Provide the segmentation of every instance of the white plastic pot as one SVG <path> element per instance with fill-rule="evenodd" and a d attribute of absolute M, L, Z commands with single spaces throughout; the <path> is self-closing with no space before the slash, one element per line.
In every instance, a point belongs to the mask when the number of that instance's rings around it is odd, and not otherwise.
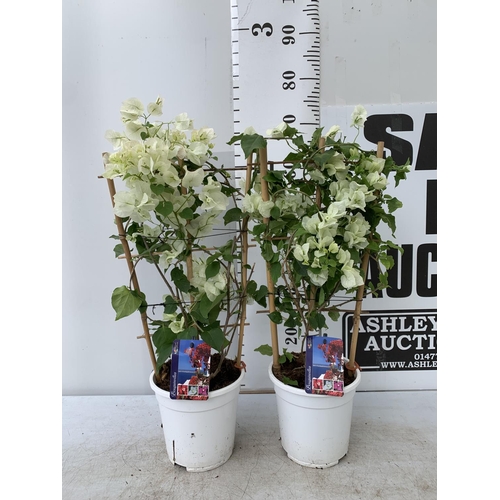
<path fill-rule="evenodd" d="M 274 385 L 276 395 L 280 434 L 282 446 L 290 459 L 303 466 L 315 468 L 327 468 L 337 464 L 340 459 L 346 455 L 349 443 L 353 402 L 355 392 L 361 380 L 360 371 L 356 369 L 356 377 L 354 382 L 344 388 L 344 393 L 342 397 L 308 394 L 305 390 L 292 387 L 281 382 L 273 375 L 271 362 L 269 366 L 269 376 Z"/>
<path fill-rule="evenodd" d="M 150 385 L 155 393 L 159 406 L 168 456 L 170 461 L 174 464 L 184 466 L 189 472 L 201 472 L 213 469 L 225 463 L 230 457 L 233 451 L 236 426 L 236 417 L 238 397 L 245 373 L 243 369 L 239 378 L 232 384 L 226 387 L 209 393 L 209 397 L 206 401 L 183 400 L 174 400 L 170 398 L 170 393 L 157 387 L 153 380 L 153 372 L 150 376 Z"/>

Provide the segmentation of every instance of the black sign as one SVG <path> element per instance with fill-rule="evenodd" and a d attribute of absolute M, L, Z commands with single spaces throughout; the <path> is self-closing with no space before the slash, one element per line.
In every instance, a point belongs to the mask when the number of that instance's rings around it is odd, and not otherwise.
<path fill-rule="evenodd" d="M 418 309 L 407 310 L 373 311 L 361 315 L 356 355 L 356 361 L 364 371 L 396 371 L 419 370 L 437 370 L 437 309 L 418 310 Z M 349 356 L 350 345 L 352 336 L 353 318 L 353 313 L 345 313 L 342 319 L 342 329 L 345 348 L 345 357 Z"/>

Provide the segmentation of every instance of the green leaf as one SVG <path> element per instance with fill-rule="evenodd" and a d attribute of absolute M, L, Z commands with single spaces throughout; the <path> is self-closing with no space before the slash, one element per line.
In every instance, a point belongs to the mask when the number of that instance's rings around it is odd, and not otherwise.
<path fill-rule="evenodd" d="M 293 380 L 285 376 L 283 376 L 283 383 L 284 383 L 291 386 L 298 386 L 298 382 L 295 380 Z"/>
<path fill-rule="evenodd" d="M 155 210 L 157 213 L 164 217 L 166 217 L 172 213 L 173 209 L 173 205 L 172 203 L 167 201 L 163 201 L 158 204 Z"/>
<path fill-rule="evenodd" d="M 139 294 L 125 286 L 122 286 L 117 288 L 113 291 L 111 300 L 112 306 L 116 313 L 115 321 L 130 315 L 138 310 L 143 301 L 143 297 L 139 296 Z"/>
<path fill-rule="evenodd" d="M 187 220 L 192 220 L 194 216 L 194 213 L 192 209 L 188 207 L 184 209 L 179 213 L 179 216 Z"/>
<path fill-rule="evenodd" d="M 393 237 L 396 230 L 396 226 L 395 217 L 391 214 L 383 214 L 381 217 L 382 220 L 387 223 L 392 232 Z"/>
<path fill-rule="evenodd" d="M 177 304 L 175 300 L 172 296 L 166 296 L 164 302 L 164 313 L 167 314 L 172 314 L 176 312 L 177 310 Z"/>
<path fill-rule="evenodd" d="M 283 220 L 271 220 L 269 223 L 269 231 L 275 234 L 281 230 L 281 229 L 287 225 L 287 221 Z M 274 207 L 271 211 L 271 216 L 274 217 L 272 213 L 272 210 L 278 207 Z M 278 215 L 276 218 L 280 217 Z"/>
<path fill-rule="evenodd" d="M 171 272 L 171 278 L 173 281 L 176 287 L 183 292 L 187 293 L 190 289 L 190 283 L 183 271 L 179 268 L 174 268 Z"/>
<path fill-rule="evenodd" d="M 291 313 L 285 322 L 284 321 L 284 326 L 288 328 L 293 328 L 301 325 L 300 321 L 295 318 Z"/>
<path fill-rule="evenodd" d="M 338 320 L 340 316 L 340 312 L 336 309 L 330 309 L 332 310 L 328 311 L 328 315 L 332 321 L 338 321 Z"/>
<path fill-rule="evenodd" d="M 270 271 L 271 277 L 274 283 L 276 284 L 278 280 L 281 276 L 281 265 L 279 262 L 275 262 L 270 265 Z"/>
<path fill-rule="evenodd" d="M 200 309 L 200 313 L 202 314 L 203 318 L 208 318 L 208 315 L 210 311 L 220 303 L 225 296 L 225 293 L 222 293 L 214 300 L 209 299 L 206 294 L 201 298 L 199 307 Z"/>
<path fill-rule="evenodd" d="M 280 217 L 281 213 L 279 207 L 275 206 L 271 209 L 270 214 L 273 219 L 277 219 Z"/>
<path fill-rule="evenodd" d="M 205 275 L 206 279 L 208 279 L 215 276 L 219 273 L 220 269 L 220 262 L 216 260 L 215 260 L 208 265 L 207 264 L 205 271 Z"/>
<path fill-rule="evenodd" d="M 375 251 L 373 252 L 378 253 L 380 246 L 380 244 L 376 241 L 370 241 L 367 247 L 365 248 L 368 250 Z"/>
<path fill-rule="evenodd" d="M 399 208 L 403 207 L 403 203 L 396 198 L 394 197 L 393 197 L 387 201 L 387 205 L 390 213 L 392 213 Z"/>
<path fill-rule="evenodd" d="M 379 276 L 379 286 L 381 289 L 389 287 L 388 286 L 388 273 L 386 272 L 384 273 L 380 273 Z"/>
<path fill-rule="evenodd" d="M 322 128 L 317 128 L 314 132 L 311 139 L 311 146 L 314 146 L 318 144 L 320 138 L 324 127 L 320 127 Z"/>
<path fill-rule="evenodd" d="M 273 355 L 272 347 L 266 344 L 264 345 L 262 345 L 254 349 L 255 352 L 259 352 L 261 354 L 271 356 Z"/>
<path fill-rule="evenodd" d="M 270 170 L 263 178 L 265 180 L 269 182 L 267 183 L 271 183 L 282 180 L 285 172 L 281 170 L 274 171 Z"/>
<path fill-rule="evenodd" d="M 117 257 L 123 254 L 124 252 L 123 245 L 121 244 L 117 244 L 114 248 L 115 257 Z"/>
<path fill-rule="evenodd" d="M 325 327 L 326 325 L 326 321 L 323 315 L 322 314 L 315 311 L 313 311 L 308 315 L 308 320 L 310 325 L 313 330 L 318 330 Z"/>
<path fill-rule="evenodd" d="M 236 135 L 231 138 L 230 141 L 227 142 L 228 145 L 231 145 L 240 140 L 245 135 L 243 134 L 238 134 L 240 135 Z"/>
<path fill-rule="evenodd" d="M 156 372 L 159 372 L 160 369 L 163 364 L 170 356 L 172 352 L 172 343 L 170 344 L 166 344 L 162 346 L 156 350 Z"/>
<path fill-rule="evenodd" d="M 295 273 L 299 276 L 306 276 L 308 275 L 306 267 L 298 261 L 294 259 L 293 264 L 293 269 Z"/>
<path fill-rule="evenodd" d="M 253 227 L 252 232 L 252 234 L 256 236 L 259 236 L 266 230 L 267 226 L 266 224 L 257 224 Z"/>
<path fill-rule="evenodd" d="M 321 306 L 325 301 L 325 292 L 324 288 L 320 288 L 319 296 L 318 301 L 318 306 Z"/>
<path fill-rule="evenodd" d="M 300 153 L 291 152 L 285 157 L 283 161 L 286 163 L 297 163 L 303 160 L 304 158 L 304 154 Z"/>
<path fill-rule="evenodd" d="M 387 269 L 391 269 L 394 265 L 394 260 L 392 256 L 385 253 L 381 253 L 379 256 L 379 260 L 382 265 Z"/>
<path fill-rule="evenodd" d="M 158 349 L 168 345 L 171 347 L 173 342 L 176 338 L 176 334 L 166 325 L 161 325 L 153 334 L 152 339 L 155 346 Z"/>
<path fill-rule="evenodd" d="M 293 359 L 293 355 L 292 353 L 287 351 L 287 349 L 283 349 L 283 353 L 279 358 L 278 360 L 280 364 L 286 363 L 287 359 L 290 363 Z"/>
<path fill-rule="evenodd" d="M 241 138 L 241 147 L 245 155 L 245 158 L 248 158 L 253 151 L 262 148 L 266 148 L 267 142 L 262 135 L 254 134 L 252 135 L 243 135 Z"/>
<path fill-rule="evenodd" d="M 294 128 L 287 124 L 287 126 L 283 132 L 283 135 L 286 137 L 291 137 L 295 136 L 298 132 L 298 129 Z"/>
<path fill-rule="evenodd" d="M 264 260 L 268 261 L 268 262 L 272 260 L 275 254 L 274 250 L 273 250 L 271 242 L 267 241 L 265 241 L 262 246 L 262 248 L 261 253 L 264 259 Z"/>
<path fill-rule="evenodd" d="M 158 196 L 162 194 L 165 190 L 165 186 L 164 185 L 152 184 L 150 186 L 153 193 Z"/>
<path fill-rule="evenodd" d="M 281 313 L 278 311 L 273 311 L 273 312 L 268 314 L 269 319 L 274 323 L 279 324 L 281 324 L 283 320 Z"/>
<path fill-rule="evenodd" d="M 247 294 L 253 297 L 257 289 L 257 284 L 255 280 L 249 280 L 247 284 Z"/>
<path fill-rule="evenodd" d="M 252 296 L 257 303 L 263 307 L 267 307 L 267 301 L 268 291 L 267 286 L 263 285 L 261 285 L 259 289 Z"/>
<path fill-rule="evenodd" d="M 231 222 L 237 221 L 241 219 L 243 217 L 243 213 L 241 209 L 239 207 L 236 207 L 229 209 L 225 214 L 223 218 L 226 225 Z"/>
<path fill-rule="evenodd" d="M 298 136 L 294 138 L 293 137 L 292 141 L 296 146 L 300 148 L 305 145 L 305 143 L 303 137 L 304 136 Z"/>
<path fill-rule="evenodd" d="M 210 345 L 212 348 L 219 352 L 227 345 L 227 341 L 221 328 L 217 327 L 204 332 L 201 332 L 200 335 L 203 341 Z"/>
<path fill-rule="evenodd" d="M 178 334 L 177 335 L 178 338 L 183 339 L 197 339 L 198 337 L 198 331 L 194 326 L 190 326 Z"/>

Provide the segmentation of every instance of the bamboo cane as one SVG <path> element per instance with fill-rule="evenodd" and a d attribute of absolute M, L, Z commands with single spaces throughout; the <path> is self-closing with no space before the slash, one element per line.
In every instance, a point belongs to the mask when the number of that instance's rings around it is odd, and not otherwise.
<path fill-rule="evenodd" d="M 242 232 L 241 236 L 242 242 L 242 266 L 241 270 L 242 290 L 243 295 L 241 306 L 240 326 L 238 344 L 236 363 L 236 367 L 241 368 L 241 361 L 243 344 L 244 328 L 246 319 L 247 299 L 247 278 L 248 250 L 249 246 L 248 241 L 248 228 L 249 216 L 245 216 L 242 221 Z M 252 162 L 253 152 L 247 159 L 247 164 L 245 184 L 245 194 L 247 194 L 250 188 L 252 172 Z"/>
<path fill-rule="evenodd" d="M 356 304 L 353 319 L 353 329 L 350 347 L 349 358 L 346 368 L 350 376 L 353 376 L 357 366 L 355 358 L 357 347 L 361 311 L 368 266 L 370 256 L 369 251 L 365 251 L 362 260 L 362 268 L 364 279 L 363 284 L 358 287 L 356 298 Z M 382 158 L 384 149 L 384 141 L 379 141 L 377 145 L 377 158 Z"/>
<path fill-rule="evenodd" d="M 193 272 L 192 249 L 192 236 L 188 233 L 187 243 L 188 249 L 188 254 L 186 258 L 187 277 L 190 283 L 193 277 Z M 183 195 L 187 194 L 187 188 L 181 186 L 181 192 Z M 181 170 L 183 166 L 183 160 L 179 158 L 179 169 Z M 194 299 L 191 295 L 192 302 Z M 187 225 L 190 221 L 186 221 Z"/>
<path fill-rule="evenodd" d="M 128 266 L 133 287 L 133 289 L 139 293 L 140 289 L 132 258 L 132 257 L 129 245 L 125 235 L 125 230 L 121 218 L 115 215 L 115 220 L 118 230 L 118 234 L 124 251 Z M 145 311 L 141 313 L 141 320 L 145 339 L 155 375 L 156 375 L 156 358 L 150 335 L 146 312 Z M 115 183 L 113 179 L 107 179 L 108 187 L 110 194 L 113 208 L 114 206 L 114 197 L 116 193 Z"/>
<path fill-rule="evenodd" d="M 263 201 L 268 201 L 270 200 L 267 181 L 263 178 L 267 175 L 267 147 L 263 148 L 259 148 L 259 159 L 261 183 L 261 194 Z M 271 337 L 271 343 L 273 355 L 273 368 L 278 370 L 280 366 L 279 361 L 279 348 L 277 326 L 273 321 L 270 321 Z M 269 262 L 266 260 L 266 271 L 269 305 L 269 309 L 271 313 L 275 311 L 275 294 L 274 284 L 271 275 Z M 269 222 L 269 218 L 264 218 L 265 225 Z"/>
<path fill-rule="evenodd" d="M 311 285 L 309 297 L 309 313 L 311 313 L 315 308 L 316 299 L 315 299 L 317 291 L 317 286 Z M 321 209 L 321 191 L 319 185 L 316 188 L 316 205 L 319 211 Z M 318 144 L 320 153 L 324 150 L 325 146 L 325 137 L 320 137 Z"/>

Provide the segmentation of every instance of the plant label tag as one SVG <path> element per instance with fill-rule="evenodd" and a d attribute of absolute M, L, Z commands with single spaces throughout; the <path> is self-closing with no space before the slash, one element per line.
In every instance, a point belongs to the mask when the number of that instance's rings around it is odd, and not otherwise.
<path fill-rule="evenodd" d="M 305 389 L 306 393 L 342 397 L 344 394 L 344 373 L 343 350 L 343 343 L 342 339 L 331 337 L 326 337 L 319 335 L 314 336 L 308 336 L 306 340 L 306 362 Z"/>
<path fill-rule="evenodd" d="M 170 379 L 170 399 L 204 400 L 208 399 L 209 393 L 209 383 L 211 352 L 211 348 L 208 344 L 201 340 L 177 339 L 173 342 L 172 351 L 172 357 Z"/>

